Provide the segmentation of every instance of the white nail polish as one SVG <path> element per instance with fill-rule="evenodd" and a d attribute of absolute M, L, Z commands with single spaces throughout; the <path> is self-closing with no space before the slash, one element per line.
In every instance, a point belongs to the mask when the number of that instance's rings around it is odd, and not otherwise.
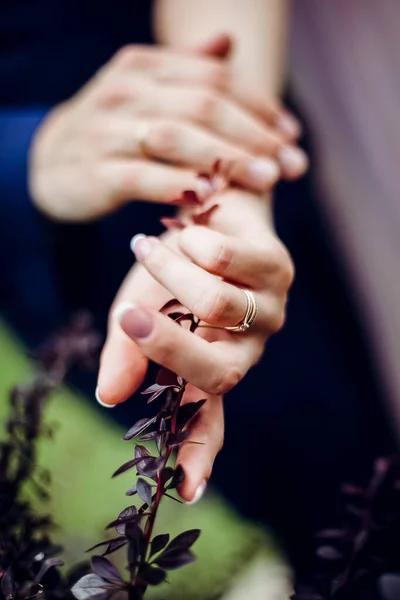
<path fill-rule="evenodd" d="M 267 184 L 272 184 L 276 182 L 280 174 L 279 166 L 275 161 L 267 159 L 255 159 L 250 163 L 249 167 L 249 171 L 251 176 L 256 182 L 264 185 Z"/>
<path fill-rule="evenodd" d="M 200 500 L 203 496 L 206 490 L 207 485 L 207 481 L 205 479 L 198 487 L 192 500 L 188 502 L 185 503 L 188 505 L 193 505 L 200 501 Z"/>
<path fill-rule="evenodd" d="M 108 408 L 112 408 L 116 406 L 115 404 L 107 404 L 103 402 L 102 401 L 99 396 L 99 389 L 100 388 L 96 387 L 95 394 L 96 399 L 99 404 L 103 407 Z"/>
<path fill-rule="evenodd" d="M 137 234 L 133 237 L 132 238 L 130 242 L 130 248 L 133 253 L 135 253 L 134 249 L 136 242 L 140 239 L 142 239 L 148 237 L 144 234 L 141 233 Z"/>
<path fill-rule="evenodd" d="M 132 302 L 126 301 L 124 301 L 119 304 L 118 304 L 113 313 L 113 319 L 118 322 L 119 322 L 125 313 L 135 308 L 135 306 Z"/>
<path fill-rule="evenodd" d="M 287 174 L 296 176 L 306 171 L 308 166 L 308 162 L 307 155 L 300 149 L 296 147 L 292 146 L 283 146 L 278 153 L 278 157 L 283 169 L 287 172 Z"/>

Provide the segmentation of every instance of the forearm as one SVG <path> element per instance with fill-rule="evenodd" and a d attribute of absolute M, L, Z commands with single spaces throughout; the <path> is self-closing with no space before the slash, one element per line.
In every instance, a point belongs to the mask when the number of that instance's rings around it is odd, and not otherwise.
<path fill-rule="evenodd" d="M 215 34 L 225 33 L 231 35 L 233 42 L 233 50 L 231 58 L 232 68 L 237 75 L 236 80 L 241 85 L 247 85 L 271 98 L 278 96 L 284 83 L 288 11 L 288 0 L 203 0 L 199 1 L 177 0 L 158 0 L 155 7 L 155 29 L 157 38 L 160 42 L 181 47 L 193 47 L 206 41 Z"/>

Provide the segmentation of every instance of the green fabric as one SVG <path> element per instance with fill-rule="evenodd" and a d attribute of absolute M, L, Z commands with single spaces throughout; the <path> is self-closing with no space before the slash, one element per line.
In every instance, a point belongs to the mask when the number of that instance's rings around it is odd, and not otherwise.
<path fill-rule="evenodd" d="M 68 564 L 88 559 L 83 550 L 107 537 L 103 527 L 131 502 L 123 493 L 133 484 L 130 472 L 112 480 L 109 475 L 121 464 L 132 457 L 133 443 L 121 441 L 123 431 L 107 419 L 107 410 L 101 415 L 88 400 L 64 388 L 55 394 L 48 407 L 47 422 L 55 425 L 55 438 L 42 440 L 39 446 L 39 462 L 52 472 L 51 501 L 37 510 L 51 513 L 59 527 L 54 538 L 65 546 L 64 558 Z M 171 584 L 153 588 L 148 595 L 148 599 L 201 600 L 216 598 L 238 573 L 238 565 L 251 558 L 261 549 L 269 551 L 272 561 L 276 551 L 264 532 L 239 518 L 216 493 L 208 493 L 206 498 L 196 506 L 181 505 L 168 499 L 164 500 L 155 531 L 176 534 L 186 529 L 197 527 L 202 528 L 202 534 L 194 549 L 199 559 L 193 564 L 169 575 Z M 13 385 L 29 379 L 31 367 L 23 352 L 4 325 L 0 324 L 0 423 L 3 423 L 7 410 L 7 393 Z M 122 552 L 113 555 L 123 568 L 124 556 Z"/>

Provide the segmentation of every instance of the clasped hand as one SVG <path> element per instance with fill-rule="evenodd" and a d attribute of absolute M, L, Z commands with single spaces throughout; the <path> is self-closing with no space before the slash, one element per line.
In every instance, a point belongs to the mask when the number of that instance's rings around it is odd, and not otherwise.
<path fill-rule="evenodd" d="M 191 501 L 209 478 L 214 460 L 223 443 L 224 428 L 222 396 L 240 381 L 261 356 L 267 339 L 283 325 L 287 293 L 293 277 L 293 266 L 287 251 L 277 237 L 271 224 L 269 199 L 243 190 L 228 189 L 214 198 L 220 207 L 213 212 L 207 226 L 189 225 L 185 229 L 168 231 L 161 239 L 138 236 L 133 246 L 138 262 L 128 275 L 116 299 L 110 315 L 108 336 L 102 355 L 97 396 L 105 405 L 114 405 L 125 400 L 139 388 L 147 371 L 149 358 L 179 374 L 191 383 L 184 397 L 185 402 L 208 398 L 198 415 L 189 439 L 203 444 L 184 443 L 177 458 L 187 474 L 179 494 L 186 500 Z M 246 310 L 246 298 L 240 288 L 250 289 L 256 298 L 259 310 L 255 323 L 244 333 L 229 332 L 223 329 L 198 329 L 195 335 L 159 312 L 164 303 L 174 298 L 205 323 L 220 327 L 233 326 L 242 320 Z"/>

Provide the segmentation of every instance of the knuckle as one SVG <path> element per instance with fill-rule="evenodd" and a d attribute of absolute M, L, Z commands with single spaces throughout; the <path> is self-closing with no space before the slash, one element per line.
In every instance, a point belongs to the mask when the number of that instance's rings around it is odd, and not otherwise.
<path fill-rule="evenodd" d="M 202 123 L 209 123 L 214 121 L 217 110 L 220 100 L 218 96 L 214 93 L 210 91 L 206 91 L 201 93 L 200 93 L 196 103 L 195 112 L 195 118 Z"/>
<path fill-rule="evenodd" d="M 227 393 L 237 385 L 242 378 L 242 374 L 238 368 L 234 365 L 230 365 L 215 376 L 211 383 L 211 393 L 217 395 L 223 395 Z"/>
<path fill-rule="evenodd" d="M 295 276 L 295 269 L 293 261 L 285 245 L 281 241 L 276 238 L 264 253 L 265 259 L 266 270 L 275 289 L 285 293 L 288 291 L 292 284 Z"/>
<path fill-rule="evenodd" d="M 116 174 L 117 176 L 116 187 L 118 190 L 118 195 L 124 200 L 129 197 L 134 198 L 135 189 L 140 188 L 140 176 L 139 171 L 134 163 L 132 163 L 129 169 L 124 169 L 123 171 Z"/>
<path fill-rule="evenodd" d="M 234 257 L 232 249 L 229 248 L 222 244 L 220 244 L 214 248 L 206 258 L 204 268 L 208 271 L 220 275 L 224 275 L 230 268 L 233 262 L 233 257 Z"/>
<path fill-rule="evenodd" d="M 157 155 L 164 155 L 174 153 L 178 144 L 178 136 L 177 127 L 171 123 L 159 123 L 151 128 L 146 139 L 146 147 L 150 153 Z"/>
<path fill-rule="evenodd" d="M 208 74 L 207 81 L 211 88 L 224 90 L 229 86 L 230 78 L 230 74 L 229 70 L 225 65 L 216 63 L 218 64 L 211 65 Z"/>
<path fill-rule="evenodd" d="M 131 44 L 123 47 L 116 53 L 115 60 L 118 65 L 123 68 L 151 68 L 157 64 L 157 55 L 152 49 L 146 46 L 136 45 Z"/>
<path fill-rule="evenodd" d="M 208 295 L 204 294 L 200 295 L 199 299 L 195 302 L 194 313 L 201 319 L 212 325 L 217 325 L 228 316 L 232 313 L 234 308 L 231 300 L 223 290 L 219 290 L 218 292 Z"/>

